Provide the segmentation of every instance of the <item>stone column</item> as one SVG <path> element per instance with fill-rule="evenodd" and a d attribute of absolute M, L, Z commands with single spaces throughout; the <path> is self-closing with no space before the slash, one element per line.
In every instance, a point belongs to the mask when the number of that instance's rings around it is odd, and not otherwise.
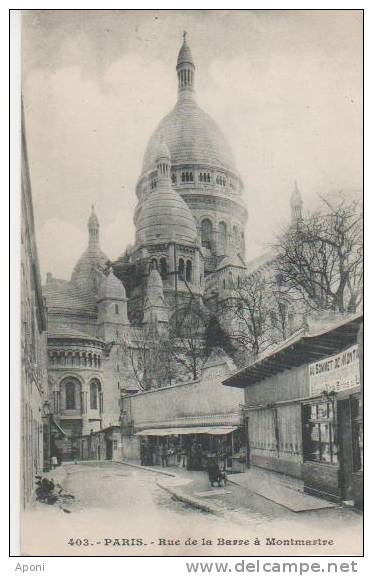
<path fill-rule="evenodd" d="M 88 384 L 85 380 L 82 385 L 81 392 L 81 406 L 82 428 L 82 436 L 90 433 L 90 427 L 88 417 L 88 403 L 89 393 Z"/>

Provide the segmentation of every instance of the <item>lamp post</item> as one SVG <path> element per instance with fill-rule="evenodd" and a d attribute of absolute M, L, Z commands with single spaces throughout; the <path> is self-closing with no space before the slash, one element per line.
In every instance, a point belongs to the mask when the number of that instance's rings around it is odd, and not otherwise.
<path fill-rule="evenodd" d="M 51 420 L 53 412 L 50 402 L 46 400 L 43 405 L 42 411 L 43 421 L 43 467 L 44 471 L 49 471 L 51 468 L 51 445 L 52 441 L 51 428 Z"/>

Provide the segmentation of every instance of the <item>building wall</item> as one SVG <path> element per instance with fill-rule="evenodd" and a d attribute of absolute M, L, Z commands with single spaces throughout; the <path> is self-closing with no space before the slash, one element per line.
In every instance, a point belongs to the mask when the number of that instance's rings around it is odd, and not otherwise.
<path fill-rule="evenodd" d="M 249 386 L 245 390 L 245 401 L 246 405 L 257 404 L 264 404 L 306 397 L 309 395 L 309 384 L 308 365 L 302 365 L 302 366 L 294 368 L 272 376 L 254 384 Z"/>
<path fill-rule="evenodd" d="M 43 471 L 43 427 L 42 414 L 45 390 L 47 389 L 47 355 L 45 310 L 41 292 L 39 268 L 34 229 L 33 209 L 24 130 L 24 124 L 22 124 L 22 184 L 21 241 L 21 504 L 24 509 L 31 501 L 35 486 L 35 476 Z"/>
<path fill-rule="evenodd" d="M 241 390 L 222 386 L 220 382 L 230 374 L 229 369 L 224 363 L 204 370 L 201 380 L 148 391 L 139 393 L 126 399 L 127 407 L 130 403 L 131 418 L 136 430 L 157 425 L 167 426 L 169 422 L 179 422 L 181 426 L 186 425 L 197 425 L 203 416 L 209 417 L 212 423 L 231 423 L 234 414 L 236 419 L 239 418 L 240 406 L 243 402 L 244 396 Z M 208 419 L 204 418 L 208 424 Z"/>
<path fill-rule="evenodd" d="M 261 467 L 270 469 L 297 477 L 301 477 L 303 457 L 302 434 L 301 406 L 299 402 L 255 410 L 250 410 L 248 420 L 248 436 L 250 448 L 250 463 Z"/>
<path fill-rule="evenodd" d="M 245 404 L 250 407 L 248 413 L 248 440 L 250 447 L 250 460 L 251 464 L 270 469 L 298 477 L 302 476 L 303 449 L 302 440 L 302 426 L 301 403 L 290 401 L 309 396 L 309 385 L 308 366 L 304 365 L 275 375 L 257 383 L 249 386 L 245 390 Z M 273 405 L 280 402 L 287 403 Z"/>

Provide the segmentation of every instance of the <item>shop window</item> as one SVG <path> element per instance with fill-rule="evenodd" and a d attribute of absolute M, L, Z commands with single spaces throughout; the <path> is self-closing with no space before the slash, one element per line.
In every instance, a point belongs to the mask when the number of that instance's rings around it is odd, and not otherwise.
<path fill-rule="evenodd" d="M 356 397 L 351 397 L 351 410 L 352 432 L 353 460 L 353 468 L 355 472 L 363 469 L 363 413 L 361 396 Z"/>
<path fill-rule="evenodd" d="M 321 401 L 303 406 L 304 442 L 304 461 L 313 461 L 332 464 L 338 464 L 338 451 L 336 439 L 336 421 L 335 406 L 333 400 L 319 400 Z"/>

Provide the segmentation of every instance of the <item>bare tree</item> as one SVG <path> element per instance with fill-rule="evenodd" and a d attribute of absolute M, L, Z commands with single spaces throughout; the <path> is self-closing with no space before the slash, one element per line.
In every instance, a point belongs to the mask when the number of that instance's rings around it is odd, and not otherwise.
<path fill-rule="evenodd" d="M 183 367 L 187 374 L 191 375 L 195 380 L 199 377 L 201 369 L 207 353 L 206 346 L 206 329 L 207 319 L 206 314 L 192 299 L 188 304 L 177 310 L 171 316 L 169 328 L 169 352 L 179 366 Z"/>
<path fill-rule="evenodd" d="M 277 273 L 281 274 L 284 283 L 308 308 L 322 310 L 332 310 L 338 312 L 354 311 L 362 301 L 363 259 L 362 210 L 361 203 L 354 201 L 343 201 L 334 206 L 328 201 L 323 199 L 325 210 L 313 213 L 289 227 L 280 237 L 276 246 L 277 255 L 274 264 Z"/>
<path fill-rule="evenodd" d="M 167 334 L 159 334 L 153 324 L 140 328 L 132 327 L 126 334 L 122 340 L 120 347 L 123 356 L 123 360 L 129 372 L 129 378 L 133 378 L 140 390 L 146 390 L 153 388 L 171 384 L 176 374 L 177 370 L 174 362 L 169 353 L 169 343 Z"/>
<path fill-rule="evenodd" d="M 235 342 L 239 349 L 246 351 L 255 356 L 272 344 L 273 340 L 271 329 L 271 296 L 268 290 L 268 281 L 263 274 L 258 271 L 241 279 L 232 291 L 231 297 L 225 301 L 223 308 L 226 328 L 233 342 Z"/>

